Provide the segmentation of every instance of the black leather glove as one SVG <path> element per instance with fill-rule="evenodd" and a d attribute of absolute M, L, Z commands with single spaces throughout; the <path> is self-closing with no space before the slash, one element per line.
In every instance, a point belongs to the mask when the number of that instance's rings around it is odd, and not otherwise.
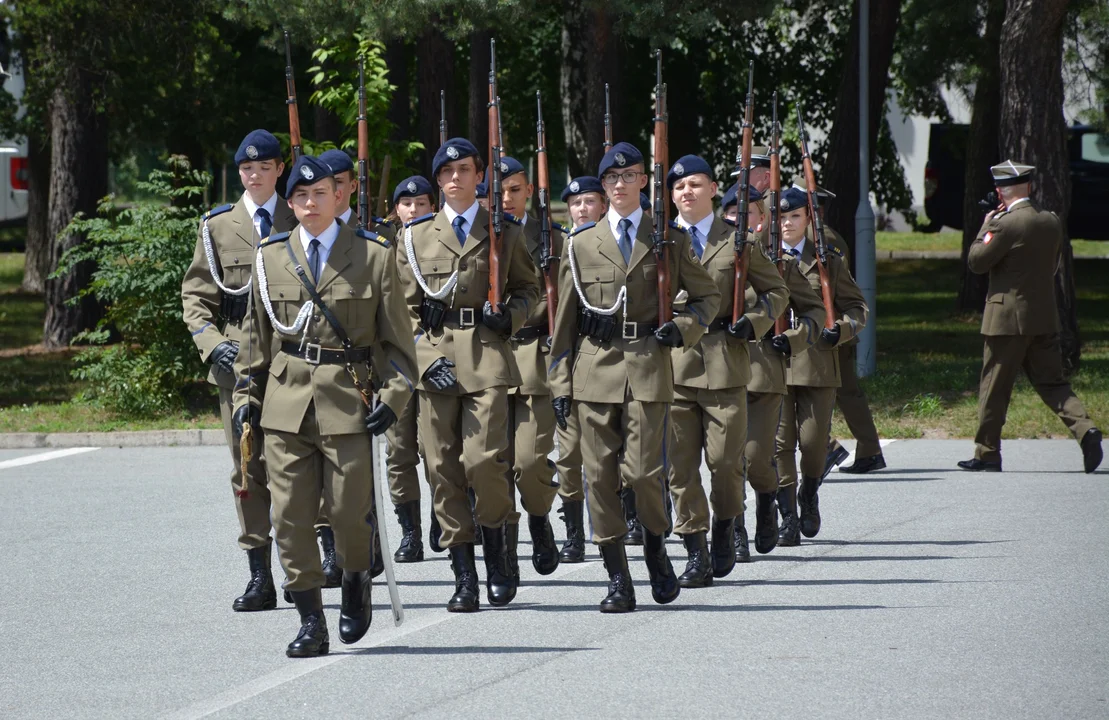
<path fill-rule="evenodd" d="M 395 414 L 388 405 L 379 401 L 375 408 L 366 415 L 366 428 L 371 435 L 380 435 L 392 425 L 394 424 L 397 418 Z"/>
<path fill-rule="evenodd" d="M 234 372 L 234 362 L 238 353 L 238 345 L 229 341 L 224 341 L 215 347 L 209 355 L 208 360 L 217 370 L 230 374 Z"/>
<path fill-rule="evenodd" d="M 770 343 L 772 349 L 788 358 L 791 354 L 791 347 L 788 338 L 782 333 L 771 338 Z"/>
<path fill-rule="evenodd" d="M 755 337 L 754 329 L 749 319 L 745 315 L 740 317 L 734 325 L 730 325 L 726 330 L 730 335 L 738 339 L 745 340 L 753 340 Z"/>
<path fill-rule="evenodd" d="M 556 422 L 561 430 L 566 430 L 572 402 L 570 396 L 560 396 L 552 399 L 551 402 L 555 414 Z"/>
<path fill-rule="evenodd" d="M 456 366 L 453 362 L 445 358 L 439 358 L 427 369 L 423 375 L 423 380 L 429 384 L 436 390 L 442 391 L 448 389 L 457 383 L 457 378 L 452 369 Z"/>
<path fill-rule="evenodd" d="M 254 405 L 249 403 L 236 409 L 233 414 L 232 424 L 233 437 L 237 444 L 242 437 L 244 430 L 244 426 L 249 425 L 252 429 L 252 433 L 258 432 L 261 415 L 260 409 Z"/>
<path fill-rule="evenodd" d="M 828 347 L 835 347 L 839 342 L 841 334 L 840 327 L 837 325 L 832 328 L 826 328 L 821 331 L 820 340 Z"/>
<path fill-rule="evenodd" d="M 684 341 L 678 328 L 673 321 L 668 321 L 655 331 L 654 335 L 660 344 L 673 348 L 677 348 L 682 346 Z"/>
<path fill-rule="evenodd" d="M 499 303 L 495 312 L 490 302 L 486 301 L 483 307 L 482 322 L 489 328 L 495 332 L 502 335 L 507 335 L 511 333 L 511 315 L 506 311 L 506 307 L 503 302 Z"/>

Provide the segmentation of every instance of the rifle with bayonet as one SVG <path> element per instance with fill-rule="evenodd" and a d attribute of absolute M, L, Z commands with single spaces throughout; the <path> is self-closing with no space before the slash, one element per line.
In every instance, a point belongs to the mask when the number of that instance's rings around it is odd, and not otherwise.
<path fill-rule="evenodd" d="M 804 173 L 807 187 L 808 210 L 817 259 L 822 298 L 825 310 L 825 329 L 834 328 L 836 320 L 833 297 L 827 265 L 828 259 L 823 222 L 819 213 L 819 202 L 816 190 L 815 174 L 808 149 L 801 105 L 798 103 L 797 112 L 799 135 Z"/>
<path fill-rule="evenodd" d="M 613 132 L 611 118 L 610 103 L 609 84 L 605 83 L 605 103 L 604 126 L 604 141 L 603 148 L 606 153 L 613 145 Z"/>
<path fill-rule="evenodd" d="M 662 81 L 662 63 L 661 50 L 656 50 L 656 72 L 654 132 L 653 142 L 655 162 L 654 166 L 652 216 L 653 225 L 652 240 L 657 266 L 658 322 L 659 327 L 673 319 L 670 268 L 669 205 L 664 177 L 668 167 L 668 135 L 667 90 Z"/>
<path fill-rule="evenodd" d="M 294 163 L 302 154 L 301 135 L 291 53 L 290 37 L 288 31 L 284 31 L 284 37 L 286 60 L 286 78 L 287 102 L 289 117 L 289 134 L 292 159 Z"/>
<path fill-rule="evenodd" d="M 546 294 L 547 312 L 549 332 L 553 332 L 556 314 L 557 298 L 557 257 L 552 244 L 552 232 L 550 210 L 550 185 L 545 130 L 542 112 L 541 93 L 537 91 L 537 152 L 538 198 L 537 209 L 539 229 L 540 269 L 543 275 Z"/>
<path fill-rule="evenodd" d="M 368 158 L 369 149 L 368 130 L 364 76 L 364 60 L 360 58 L 359 65 L 359 82 L 357 128 L 358 148 L 358 163 L 357 167 L 359 188 L 358 193 L 358 220 L 357 227 L 363 230 L 367 228 L 370 214 L 368 188 L 369 177 Z"/>
<path fill-rule="evenodd" d="M 448 131 L 446 115 L 446 110 L 445 91 L 440 90 L 440 101 L 441 113 L 439 127 L 440 147 L 446 144 L 448 137 Z M 438 207 L 440 211 L 444 208 L 445 196 L 441 187 L 440 189 Z"/>
<path fill-rule="evenodd" d="M 498 312 L 503 293 L 500 268 L 502 250 L 503 222 L 502 176 L 500 167 L 503 148 L 500 143 L 501 131 L 500 106 L 496 80 L 495 39 L 490 39 L 489 101 L 488 108 L 489 138 L 489 175 L 490 179 L 488 187 L 489 225 L 488 230 L 490 246 L 489 253 L 489 290 L 487 298 L 494 312 Z"/>
<path fill-rule="evenodd" d="M 750 258 L 750 246 L 747 239 L 749 231 L 749 185 L 751 162 L 753 123 L 753 60 L 749 65 L 748 85 L 741 139 L 738 158 L 740 165 L 737 192 L 738 213 L 734 241 L 735 249 L 733 307 L 731 322 L 734 326 L 745 311 L 745 294 Z"/>
<path fill-rule="evenodd" d="M 770 172 L 768 195 L 769 226 L 768 231 L 768 256 L 775 264 L 780 275 L 784 277 L 780 232 L 780 196 L 781 192 L 780 171 L 780 135 L 781 127 L 778 121 L 777 110 L 778 95 L 775 90 L 772 101 L 772 119 L 769 150 Z M 774 334 L 779 335 L 789 330 L 786 315 L 784 311 L 775 321 Z"/>

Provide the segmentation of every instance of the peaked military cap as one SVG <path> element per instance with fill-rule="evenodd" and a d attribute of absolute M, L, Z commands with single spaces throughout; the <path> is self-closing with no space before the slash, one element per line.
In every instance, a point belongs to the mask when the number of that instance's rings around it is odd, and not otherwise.
<path fill-rule="evenodd" d="M 286 197 L 290 198 L 296 187 L 300 185 L 310 185 L 329 177 L 333 177 L 334 173 L 330 166 L 311 155 L 302 155 L 296 162 L 290 172 L 286 188 Z"/>
<path fill-rule="evenodd" d="M 751 157 L 753 167 L 770 167 L 770 159 L 769 148 L 765 146 L 753 146 Z"/>
<path fill-rule="evenodd" d="M 500 163 L 500 170 L 502 179 L 509 177 L 516 174 L 523 173 L 525 170 L 524 166 L 516 159 L 508 156 L 502 156 Z"/>
<path fill-rule="evenodd" d="M 433 192 L 430 182 L 422 176 L 417 175 L 409 177 L 401 181 L 395 188 L 392 198 L 394 207 L 402 197 L 417 197 L 423 195 L 431 196 Z"/>
<path fill-rule="evenodd" d="M 1010 159 L 990 168 L 991 173 L 996 187 L 1001 187 L 1026 183 L 1030 181 L 1032 173 L 1035 169 L 1033 166 L 1015 163 Z"/>
<path fill-rule="evenodd" d="M 807 181 L 803 175 L 798 175 L 793 178 L 792 182 L 792 186 L 806 193 L 808 189 Z M 837 196 L 834 193 L 817 184 L 815 189 L 816 191 L 816 195 L 822 200 L 829 199 L 833 199 Z"/>
<path fill-rule="evenodd" d="M 475 157 L 479 155 L 477 148 L 468 140 L 464 138 L 449 138 L 436 152 L 433 159 L 433 176 L 437 176 L 444 164 L 469 157 Z"/>
<path fill-rule="evenodd" d="M 332 170 L 333 174 L 354 170 L 354 163 L 350 156 L 344 151 L 339 149 L 332 149 L 323 152 L 317 157 L 320 161 L 328 165 Z"/>
<path fill-rule="evenodd" d="M 714 179 L 712 169 L 704 159 L 695 155 L 685 155 L 677 160 L 670 169 L 666 177 L 667 188 L 672 188 L 677 181 L 693 174 L 705 174 L 711 182 Z"/>
<path fill-rule="evenodd" d="M 578 195 L 592 192 L 604 195 L 604 190 L 602 184 L 596 177 L 590 176 L 581 176 L 573 179 L 562 192 L 561 197 L 562 201 L 566 202 L 571 197 Z"/>
<path fill-rule="evenodd" d="M 620 171 L 637 164 L 642 164 L 644 161 L 642 153 L 632 144 L 625 142 L 618 142 L 606 152 L 599 165 L 597 177 L 601 179 L 608 170 L 613 169 Z"/>
<path fill-rule="evenodd" d="M 251 161 L 257 161 L 273 159 L 281 159 L 281 150 L 279 141 L 273 134 L 263 129 L 259 129 L 251 132 L 242 140 L 234 156 L 234 161 L 236 165 Z"/>

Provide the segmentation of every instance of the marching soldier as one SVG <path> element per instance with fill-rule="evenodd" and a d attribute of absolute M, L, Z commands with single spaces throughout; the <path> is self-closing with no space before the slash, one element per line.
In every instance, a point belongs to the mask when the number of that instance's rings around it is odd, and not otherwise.
<path fill-rule="evenodd" d="M 779 546 L 794 546 L 799 544 L 798 530 L 807 537 L 815 537 L 820 528 L 818 489 L 824 470 L 836 389 L 841 382 L 839 354 L 833 350 L 857 335 L 867 321 L 868 309 L 860 292 L 838 254 L 829 248 L 827 253 L 829 281 L 832 287 L 836 320 L 834 328 L 822 328 L 814 347 L 792 358 L 787 373 L 787 390 L 776 441 L 777 452 L 776 463 L 779 476 L 779 509 L 783 521 L 779 536 Z M 798 259 L 799 268 L 815 291 L 820 292 L 819 264 L 814 243 L 805 236 L 810 222 L 806 193 L 794 186 L 781 193 L 781 230 L 783 250 Z M 797 466 L 795 454 L 799 445 L 801 452 L 802 487 L 797 488 Z M 799 524 L 796 509 L 799 501 L 800 507 Z"/>
<path fill-rule="evenodd" d="M 769 148 L 765 146 L 753 146 L 751 158 L 752 163 L 749 175 L 749 185 L 764 195 L 769 187 L 770 181 L 770 161 Z M 738 167 L 731 174 L 731 178 L 739 175 Z"/>
<path fill-rule="evenodd" d="M 1085 473 L 1092 473 L 1103 460 L 1102 433 L 1096 428 L 1063 374 L 1059 341 L 1059 325 L 1054 288 L 1054 273 L 1063 236 L 1062 224 L 1055 214 L 1041 209 L 1029 196 L 1034 167 L 1007 161 L 990 168 L 1000 203 L 997 209 L 988 212 L 967 257 L 971 272 L 990 275 L 981 333 L 985 336 L 983 366 L 980 380 L 978 414 L 979 421 L 974 458 L 957 463 L 963 470 L 997 472 L 1002 471 L 1001 434 L 1014 381 L 1021 368 L 1045 404 L 1054 411 L 1081 444 Z"/>
<path fill-rule="evenodd" d="M 448 548 L 455 574 L 455 592 L 446 609 L 455 612 L 473 612 L 479 610 L 478 583 L 474 560 L 475 532 L 482 536 L 487 575 L 486 584 L 488 601 L 495 606 L 505 605 L 515 597 L 517 585 L 506 546 L 506 525 L 513 508 L 510 486 L 513 471 L 507 461 L 508 447 L 507 403 L 509 389 L 522 383 L 508 337 L 520 329 L 540 300 L 539 283 L 518 224 L 504 222 L 499 279 L 504 288 L 504 299 L 499 308 L 489 304 L 490 268 L 489 214 L 476 203 L 475 190 L 483 167 L 476 148 L 467 140 L 453 137 L 436 151 L 432 167 L 447 205 L 437 215 L 410 220 L 403 233 L 404 250 L 398 256 L 410 314 L 418 324 L 416 343 L 419 370 L 419 433 L 423 443 L 435 501 L 435 511 L 442 528 L 441 546 Z M 468 486 L 476 493 L 472 516 L 467 494 Z"/>
<path fill-rule="evenodd" d="M 743 456 L 737 450 L 747 438 L 746 386 L 751 376 L 747 342 L 765 334 L 788 305 L 788 289 L 761 245 L 750 250 L 744 299 L 744 313 L 732 324 L 733 302 L 736 279 L 735 230 L 712 213 L 717 190 L 709 164 L 699 156 L 686 155 L 671 167 L 666 180 L 678 212 L 677 222 L 689 236 L 694 254 L 716 283 L 722 302 L 699 343 L 672 351 L 675 397 L 670 413 L 670 455 L 669 482 L 676 512 L 675 531 L 682 536 L 688 552 L 688 564 L 678 583 L 685 589 L 712 586 L 713 578 L 728 576 L 737 561 L 734 543 L 736 518 L 743 515 L 744 469 Z M 778 533 L 773 502 L 776 487 L 760 493 L 758 537 Z M 706 536 L 710 526 L 709 501 L 702 485 L 700 472 L 702 448 L 711 478 L 711 563 Z"/>
<path fill-rule="evenodd" d="M 397 271 L 388 243 L 372 232 L 355 230 L 336 220 L 340 196 L 328 165 L 307 154 L 298 159 L 288 179 L 287 196 L 300 224 L 296 232 L 272 234 L 258 249 L 252 314 L 235 367 L 237 375 L 233 428 L 237 440 L 248 425 L 266 430 L 262 451 L 269 474 L 275 535 L 288 589 L 301 616 L 301 629 L 285 653 L 290 657 L 311 657 L 329 653 L 329 636 L 320 593 L 324 580 L 313 529 L 321 501 L 334 530 L 338 559 L 343 571 L 339 637 L 344 644 L 358 641 L 368 629 L 372 618 L 370 570 L 372 566 L 374 522 L 372 507 L 374 470 L 371 434 L 378 435 L 394 422 L 412 396 L 415 356 Z M 371 378 L 381 400 L 371 412 L 367 409 Z"/>
<path fill-rule="evenodd" d="M 338 217 L 343 223 L 355 226 L 358 219 L 351 204 L 351 198 L 357 198 L 359 190 L 359 182 L 353 160 L 348 153 L 338 149 L 331 149 L 319 154 L 319 160 L 328 165 L 333 171 L 340 197 L 338 209 L 340 210 Z M 371 215 L 367 220 L 367 228 L 379 236 L 385 237 L 392 245 L 395 238 L 395 228 L 385 219 Z"/>
<path fill-rule="evenodd" d="M 241 344 L 243 322 L 247 314 L 253 251 L 260 238 L 295 228 L 296 218 L 274 189 L 284 169 L 278 140 L 266 130 L 254 130 L 243 139 L 234 157 L 245 192 L 237 203 L 220 206 L 206 213 L 201 221 L 194 256 L 182 282 L 183 317 L 203 360 L 211 365 L 208 382 L 217 386 L 226 439 L 233 459 L 231 482 L 240 525 L 239 546 L 246 551 L 251 575 L 244 593 L 233 601 L 234 611 L 258 611 L 276 608 L 276 592 L 271 573 L 270 494 L 263 465 L 253 457 L 247 479 L 242 477 L 239 447 L 232 435 L 234 361 Z"/>
<path fill-rule="evenodd" d="M 627 529 L 618 495 L 622 478 L 636 491 L 637 509 L 644 531 L 645 557 L 655 602 L 671 603 L 681 591 L 662 538 L 669 522 L 665 509 L 668 408 L 674 397 L 671 349 L 696 344 L 720 305 L 720 291 L 694 254 L 688 236 L 676 228 L 669 231 L 671 290 L 688 292 L 685 310 L 658 327 L 658 267 L 650 229 L 636 195 L 647 183 L 643 157 L 635 147 L 623 141 L 610 148 L 598 168 L 611 207 L 599 224 L 582 226 L 568 239 L 560 265 L 560 299 L 552 345 L 550 377 L 556 420 L 565 429 L 572 410 L 578 414 L 594 541 L 599 547 L 610 577 L 609 593 L 600 605 L 601 612 L 630 612 L 637 606 L 623 542 Z"/>

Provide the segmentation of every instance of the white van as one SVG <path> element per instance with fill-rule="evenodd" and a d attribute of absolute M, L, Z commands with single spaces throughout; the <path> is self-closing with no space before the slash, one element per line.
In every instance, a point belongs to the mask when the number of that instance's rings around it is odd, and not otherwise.
<path fill-rule="evenodd" d="M 26 222 L 28 197 L 28 146 L 25 138 L 14 140 L 0 137 L 0 226 L 20 224 Z M 10 67 L 0 66 L 0 75 L 3 79 L 3 90 L 14 96 L 20 102 L 24 91 L 24 79 L 17 63 L 9 63 Z"/>

